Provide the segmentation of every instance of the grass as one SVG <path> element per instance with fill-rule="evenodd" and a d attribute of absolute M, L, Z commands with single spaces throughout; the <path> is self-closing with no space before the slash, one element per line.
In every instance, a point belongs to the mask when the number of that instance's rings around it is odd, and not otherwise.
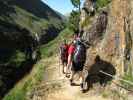
<path fill-rule="evenodd" d="M 126 82 L 122 81 L 121 80 L 119 84 L 123 87 L 126 89 L 124 89 L 122 88 L 117 86 L 117 87 L 112 89 L 111 87 L 110 89 L 103 92 L 102 95 L 104 98 L 108 98 L 108 97 L 113 99 L 114 100 L 128 100 L 128 94 L 129 96 L 128 92 L 130 92 L 127 90 L 133 90 L 133 85 L 130 84 Z M 128 70 L 121 78 L 127 81 L 129 81 L 133 83 L 133 77 L 132 68 L 130 64 L 128 65 L 130 66 Z"/>
<path fill-rule="evenodd" d="M 49 26 L 49 24 L 47 20 L 39 18 L 38 17 L 33 15 L 34 14 L 29 13 L 22 9 L 16 6 L 14 7 L 16 11 L 16 14 L 12 14 L 10 15 L 11 17 L 14 21 L 16 23 L 22 27 L 26 28 L 27 29 L 32 33 L 37 33 L 35 32 L 40 33 L 42 29 L 47 29 Z"/>
<path fill-rule="evenodd" d="M 9 65 L 14 65 L 15 67 L 19 67 L 23 61 L 24 62 L 26 59 L 25 58 L 25 54 L 24 53 L 17 50 L 13 56 L 11 57 L 9 61 L 8 60 Z"/>
<path fill-rule="evenodd" d="M 55 18 L 51 16 L 50 15 L 49 19 L 42 18 L 38 17 L 31 13 L 26 11 L 26 10 L 23 9 L 17 6 L 13 6 L 13 7 L 15 11 L 15 13 L 9 13 L 9 16 L 0 16 L 0 19 L 6 22 L 13 23 L 11 24 L 16 24 L 23 28 L 25 28 L 31 32 L 33 36 L 35 32 L 36 33 L 41 34 L 42 32 L 42 30 L 49 29 L 49 27 L 53 26 L 57 29 L 60 30 L 64 28 L 64 26 L 62 20 L 57 19 L 59 18 Z"/>
<path fill-rule="evenodd" d="M 3 15 L 5 16 L 0 16 L 0 19 L 3 21 L 20 26 L 21 28 L 25 28 L 29 30 L 32 34 L 33 36 L 34 34 L 35 33 L 42 34 L 41 31 L 47 29 L 52 26 L 53 26 L 58 30 L 62 29 L 64 26 L 62 20 L 55 18 L 52 16 L 48 19 L 38 17 L 27 11 L 17 6 L 14 6 L 15 13 L 9 13 L 9 16 Z M 26 93 L 32 89 L 34 85 L 38 84 L 42 79 L 43 77 L 45 66 L 47 64 L 46 62 L 44 66 L 44 64 L 40 62 L 38 62 L 34 67 L 31 73 L 27 76 L 10 91 L 3 99 L 4 100 L 25 100 L 26 98 Z M 67 34 L 65 34 L 65 32 L 69 32 L 71 32 L 70 31 L 66 29 L 66 31 L 65 30 L 63 34 L 62 32 L 57 39 L 55 39 L 41 48 L 43 56 L 44 57 L 50 55 L 51 55 L 51 51 L 53 53 L 52 56 L 55 52 L 53 51 L 58 49 L 57 48 L 56 46 L 57 46 L 59 42 L 58 41 L 59 37 L 63 37 L 66 36 L 67 38 Z M 25 61 L 25 54 L 19 51 L 17 51 L 12 55 L 11 56 L 7 62 L 15 67 L 19 67 L 22 62 Z M 69 33 L 68 34 L 69 36 Z"/>
<path fill-rule="evenodd" d="M 97 8 L 102 8 L 108 5 L 111 1 L 112 0 L 97 0 L 96 4 Z"/>
<path fill-rule="evenodd" d="M 1 55 L 0 60 L 1 65 L 2 64 L 16 66 L 14 67 L 19 67 L 23 61 L 24 63 L 25 59 L 26 61 L 24 52 L 22 52 L 18 50 L 14 50 L 12 51 L 8 52 L 10 51 L 3 53 L 5 54 Z"/>
<path fill-rule="evenodd" d="M 3 100 L 27 100 L 27 93 L 32 90 L 34 86 L 38 84 L 42 81 L 44 73 L 46 66 L 47 64 L 47 67 L 50 63 L 46 61 L 45 62 L 39 61 L 34 67 L 30 74 L 23 79 L 3 98 Z M 59 36 L 52 41 L 45 45 L 41 47 L 42 58 L 47 59 L 49 57 L 51 57 L 52 60 L 52 56 L 56 54 L 58 50 L 59 43 L 61 42 L 62 38 L 65 38 L 66 39 L 71 37 L 73 33 L 72 31 L 66 28 L 66 29 L 63 30 L 59 35 Z M 20 56 L 19 53 L 18 56 Z"/>
<path fill-rule="evenodd" d="M 33 73 L 29 73 L 31 74 L 29 75 L 22 80 L 21 81 L 21 82 L 16 85 L 3 99 L 4 100 L 26 100 L 26 96 L 28 91 L 30 91 L 33 87 L 34 86 L 40 83 L 41 79 L 42 81 L 45 66 L 42 64 L 44 63 L 38 62 L 35 66 L 32 72 Z"/>
<path fill-rule="evenodd" d="M 65 29 L 61 32 L 57 38 L 45 45 L 41 47 L 41 51 L 42 55 L 43 58 L 52 56 L 53 55 L 58 53 L 58 50 L 59 46 L 63 39 L 66 39 L 67 40 L 72 36 L 73 32 L 74 31 L 72 31 L 67 28 Z"/>
<path fill-rule="evenodd" d="M 119 87 L 115 88 L 111 88 L 111 87 L 107 89 L 105 89 L 102 93 L 101 91 L 101 96 L 104 98 L 108 99 L 109 98 L 110 99 L 111 97 L 111 100 L 127 100 L 127 94 L 126 94 L 122 92 L 121 91 Z"/>
<path fill-rule="evenodd" d="M 91 21 L 90 20 L 91 17 L 87 16 L 83 22 L 82 21 L 81 26 L 82 28 L 88 26 L 89 25 Z"/>
<path fill-rule="evenodd" d="M 133 77 L 132 66 L 129 67 L 129 72 L 125 73 L 125 74 L 122 78 L 125 80 L 129 81 L 133 83 Z M 128 89 L 133 90 L 133 85 L 130 84 L 126 82 L 122 81 L 121 82 L 121 83 L 124 87 Z"/>

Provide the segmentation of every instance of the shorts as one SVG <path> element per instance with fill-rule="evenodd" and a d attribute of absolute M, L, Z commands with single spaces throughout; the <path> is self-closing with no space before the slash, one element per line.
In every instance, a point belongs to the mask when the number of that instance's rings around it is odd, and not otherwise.
<path fill-rule="evenodd" d="M 67 64 L 67 59 L 61 58 L 62 64 Z"/>
<path fill-rule="evenodd" d="M 86 62 L 77 62 L 79 63 L 72 62 L 72 71 L 76 71 L 74 72 L 78 71 L 82 71 L 84 66 L 84 63 Z"/>
<path fill-rule="evenodd" d="M 62 64 L 63 63 L 67 64 L 67 60 L 62 60 Z"/>

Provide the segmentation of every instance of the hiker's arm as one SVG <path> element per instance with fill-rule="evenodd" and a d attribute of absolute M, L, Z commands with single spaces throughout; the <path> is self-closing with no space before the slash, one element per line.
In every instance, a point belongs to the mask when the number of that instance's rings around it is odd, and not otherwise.
<path fill-rule="evenodd" d="M 59 49 L 59 56 L 61 60 L 61 47 L 59 47 L 58 51 Z"/>
<path fill-rule="evenodd" d="M 72 54 L 69 54 L 68 59 L 67 67 L 69 68 L 71 64 L 72 60 Z"/>

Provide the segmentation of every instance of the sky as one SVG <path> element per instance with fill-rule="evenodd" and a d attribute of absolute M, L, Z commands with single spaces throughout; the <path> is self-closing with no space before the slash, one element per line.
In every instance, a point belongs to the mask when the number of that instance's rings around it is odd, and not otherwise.
<path fill-rule="evenodd" d="M 72 5 L 70 0 L 41 0 L 47 4 L 53 9 L 65 15 L 66 14 L 70 13 L 72 10 L 73 9 L 74 9 L 73 5 Z"/>

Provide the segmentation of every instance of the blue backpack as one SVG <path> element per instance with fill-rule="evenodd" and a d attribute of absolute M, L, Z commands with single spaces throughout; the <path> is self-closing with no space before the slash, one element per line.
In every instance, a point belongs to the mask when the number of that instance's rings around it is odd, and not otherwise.
<path fill-rule="evenodd" d="M 73 56 L 73 62 L 78 63 L 87 61 L 86 60 L 86 48 L 84 44 L 79 41 L 77 41 L 75 49 Z"/>

